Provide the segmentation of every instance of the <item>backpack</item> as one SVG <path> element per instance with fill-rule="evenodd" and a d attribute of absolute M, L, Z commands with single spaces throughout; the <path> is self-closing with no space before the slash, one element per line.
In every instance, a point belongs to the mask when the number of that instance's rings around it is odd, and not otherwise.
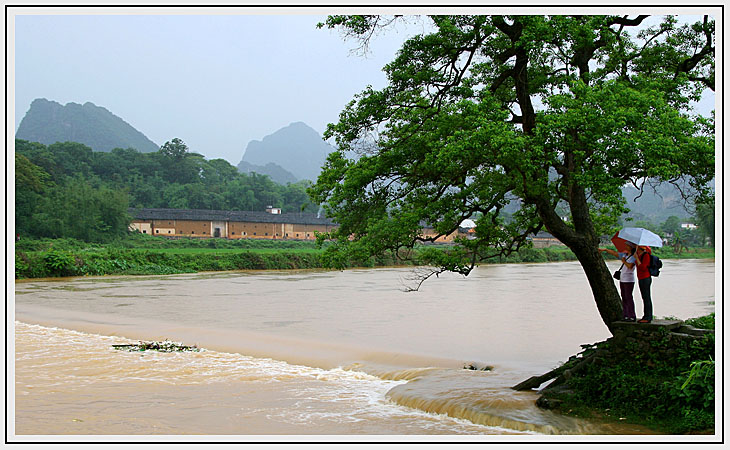
<path fill-rule="evenodd" d="M 654 255 L 650 254 L 650 262 L 649 260 L 648 270 L 651 276 L 658 277 L 659 275 L 659 270 L 662 268 L 663 264 L 660 258 Z"/>

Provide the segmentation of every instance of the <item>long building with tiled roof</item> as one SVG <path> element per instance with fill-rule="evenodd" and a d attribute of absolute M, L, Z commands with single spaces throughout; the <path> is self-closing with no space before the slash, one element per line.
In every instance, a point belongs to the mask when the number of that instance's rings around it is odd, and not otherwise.
<path fill-rule="evenodd" d="M 325 233 L 333 230 L 337 225 L 329 219 L 309 213 L 281 213 L 277 208 L 270 208 L 265 212 L 212 210 L 167 209 L 148 208 L 130 208 L 129 212 L 133 219 L 130 227 L 142 233 L 158 236 L 179 237 L 217 237 L 234 239 L 245 238 L 270 239 L 294 239 L 311 240 L 315 239 L 315 232 Z"/>

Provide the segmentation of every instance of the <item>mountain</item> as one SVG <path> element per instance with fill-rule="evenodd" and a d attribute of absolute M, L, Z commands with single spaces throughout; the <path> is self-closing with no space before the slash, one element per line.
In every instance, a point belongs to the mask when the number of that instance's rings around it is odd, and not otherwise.
<path fill-rule="evenodd" d="M 31 104 L 30 108 L 23 118 L 16 133 L 16 138 L 49 145 L 58 142 L 70 141 L 85 144 L 94 150 L 107 152 L 115 148 L 133 148 L 143 153 L 159 151 L 159 146 L 153 142 L 126 122 L 106 109 L 88 102 L 82 105 L 75 103 L 69 103 L 64 106 L 56 102 L 45 99 L 36 99 Z"/>
<path fill-rule="evenodd" d="M 254 172 L 263 175 L 267 175 L 275 182 L 284 185 L 298 181 L 294 175 L 277 164 L 273 163 L 268 163 L 264 166 L 256 165 L 249 163 L 245 161 L 241 161 L 237 167 L 238 167 L 239 172 L 246 173 Z"/>
<path fill-rule="evenodd" d="M 627 186 L 623 188 L 623 195 L 631 212 L 627 215 L 637 220 L 646 220 L 656 224 L 664 222 L 668 217 L 673 216 L 684 218 L 692 215 L 684 209 L 684 202 L 678 189 L 673 185 L 669 183 L 662 183 L 657 186 L 656 193 L 653 188 L 647 186 L 644 190 L 643 194 L 637 189 L 632 186 Z M 641 197 L 635 198 L 641 194 Z"/>
<path fill-rule="evenodd" d="M 662 224 L 669 216 L 676 216 L 680 218 L 688 218 L 692 214 L 684 209 L 684 202 L 678 189 L 670 183 L 660 183 L 655 190 L 647 186 L 639 198 L 640 191 L 632 186 L 625 186 L 622 190 L 623 196 L 626 200 L 626 205 L 630 211 L 626 216 L 638 221 L 647 221 L 656 224 Z M 513 199 L 504 209 L 504 213 L 513 214 L 521 208 L 521 202 Z M 568 206 L 559 206 L 558 213 L 562 216 L 569 215 Z"/>
<path fill-rule="evenodd" d="M 275 164 L 294 175 L 298 180 L 305 179 L 315 181 L 319 174 L 328 154 L 335 149 L 326 143 L 316 131 L 302 122 L 295 122 L 258 141 L 250 141 L 238 166 L 241 172 L 246 163 L 256 166 L 265 166 L 270 163 Z"/>

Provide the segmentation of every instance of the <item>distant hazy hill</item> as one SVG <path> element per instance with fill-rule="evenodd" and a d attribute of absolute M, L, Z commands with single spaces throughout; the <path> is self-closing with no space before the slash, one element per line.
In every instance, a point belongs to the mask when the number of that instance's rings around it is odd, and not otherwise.
<path fill-rule="evenodd" d="M 325 161 L 327 154 L 335 150 L 325 142 L 317 132 L 307 125 L 301 122 L 295 122 L 258 141 L 254 140 L 249 143 L 246 149 L 241 162 L 238 166 L 240 171 L 246 171 L 246 163 L 256 166 L 266 166 L 271 163 L 275 164 L 294 175 L 298 180 L 305 179 L 315 181 L 318 176 Z"/>
<path fill-rule="evenodd" d="M 277 164 L 273 163 L 269 163 L 264 166 L 256 165 L 249 163 L 245 161 L 241 161 L 237 167 L 238 167 L 239 172 L 246 173 L 254 172 L 263 175 L 268 175 L 271 179 L 277 183 L 284 185 L 298 181 L 297 177 Z"/>
<path fill-rule="evenodd" d="M 656 192 L 651 188 L 647 186 L 642 195 L 637 199 L 640 191 L 631 186 L 624 187 L 622 190 L 623 195 L 626 200 L 626 204 L 630 211 L 627 216 L 637 220 L 645 220 L 657 224 L 664 222 L 669 216 L 676 216 L 680 218 L 686 218 L 692 215 L 683 208 L 682 198 L 676 187 L 668 183 L 661 183 L 657 188 Z M 514 214 L 520 207 L 520 201 L 511 201 L 504 209 L 505 213 Z M 561 214 L 568 215 L 567 208 Z"/>
<path fill-rule="evenodd" d="M 16 138 L 49 145 L 58 142 L 72 141 L 85 144 L 95 151 L 109 151 L 115 148 L 134 148 L 143 153 L 159 151 L 159 146 L 153 142 L 122 119 L 116 116 L 103 107 L 99 107 L 89 102 L 82 105 L 75 103 L 69 103 L 64 106 L 56 102 L 43 99 L 36 99 L 32 103 L 30 108 L 20 123 L 16 134 Z"/>
<path fill-rule="evenodd" d="M 628 215 L 638 220 L 648 220 L 656 224 L 664 222 L 668 217 L 673 216 L 685 218 L 692 215 L 683 208 L 683 200 L 680 193 L 676 187 L 668 183 L 662 183 L 657 188 L 656 192 L 650 187 L 645 188 L 644 192 L 638 199 L 634 200 L 641 192 L 632 186 L 623 188 L 623 194 L 631 211 Z"/>

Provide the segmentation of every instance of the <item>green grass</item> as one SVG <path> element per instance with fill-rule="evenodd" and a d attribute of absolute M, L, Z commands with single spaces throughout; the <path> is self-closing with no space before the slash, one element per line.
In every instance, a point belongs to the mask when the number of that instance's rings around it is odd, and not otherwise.
<path fill-rule="evenodd" d="M 653 249 L 651 253 L 663 259 L 711 259 L 715 257 L 715 248 L 691 248 L 687 250 L 683 250 L 679 253 L 674 251 L 671 247 L 663 247 L 661 248 Z"/>

